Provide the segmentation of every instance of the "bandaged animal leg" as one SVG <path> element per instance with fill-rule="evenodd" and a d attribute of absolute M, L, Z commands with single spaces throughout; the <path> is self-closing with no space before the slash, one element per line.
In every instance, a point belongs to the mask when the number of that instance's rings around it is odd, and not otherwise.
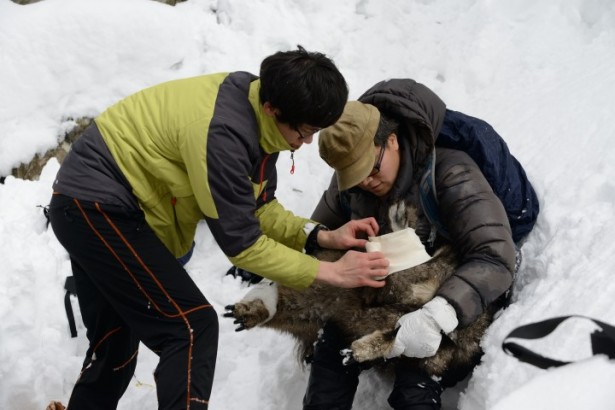
<path fill-rule="evenodd" d="M 353 360 L 357 362 L 366 362 L 385 358 L 392 349 L 395 337 L 395 331 L 385 331 L 377 330 L 372 333 L 362 337 L 351 344 L 351 348 L 343 351 L 342 354 L 346 357 L 345 361 Z"/>
<path fill-rule="evenodd" d="M 275 314 L 277 310 L 278 296 L 278 288 L 277 284 L 268 280 L 264 280 L 256 285 L 244 296 L 240 302 L 234 305 L 226 306 L 227 313 L 223 316 L 235 318 L 235 323 L 240 325 L 237 330 L 249 329 L 262 324 L 270 320 Z"/>
<path fill-rule="evenodd" d="M 269 311 L 261 299 L 257 299 L 247 302 L 241 302 L 226 307 L 227 311 L 231 312 L 224 315 L 228 317 L 233 317 L 237 320 L 235 323 L 242 325 L 238 330 L 249 329 L 257 326 L 266 321 L 269 317 Z"/>

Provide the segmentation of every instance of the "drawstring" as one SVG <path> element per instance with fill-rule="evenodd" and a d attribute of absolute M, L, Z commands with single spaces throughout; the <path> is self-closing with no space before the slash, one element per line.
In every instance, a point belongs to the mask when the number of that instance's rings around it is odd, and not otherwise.
<path fill-rule="evenodd" d="M 295 171 L 294 154 L 294 150 L 291 150 L 291 158 L 290 156 L 292 163 L 290 171 L 290 174 L 293 175 Z"/>

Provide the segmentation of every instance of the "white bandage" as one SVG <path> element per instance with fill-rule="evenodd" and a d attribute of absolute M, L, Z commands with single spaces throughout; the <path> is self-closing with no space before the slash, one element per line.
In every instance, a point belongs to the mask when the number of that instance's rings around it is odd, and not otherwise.
<path fill-rule="evenodd" d="M 377 237 L 369 237 L 365 248 L 368 252 L 381 251 L 389 261 L 388 274 L 393 273 L 419 265 L 431 259 L 430 255 L 427 253 L 424 246 L 412 228 L 408 228 Z"/>

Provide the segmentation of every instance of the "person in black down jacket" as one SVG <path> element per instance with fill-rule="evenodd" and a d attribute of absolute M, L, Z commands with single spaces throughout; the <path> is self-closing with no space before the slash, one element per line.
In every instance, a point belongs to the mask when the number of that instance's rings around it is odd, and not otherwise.
<path fill-rule="evenodd" d="M 380 235 L 391 231 L 388 221 L 389 209 L 410 203 L 420 210 L 416 231 L 429 252 L 440 241 L 449 241 L 458 253 L 461 262 L 454 275 L 442 285 L 434 298 L 421 309 L 404 315 L 398 322 L 399 329 L 391 356 L 429 357 L 437 351 L 443 334 L 470 324 L 487 308 L 505 302 L 520 260 L 518 246 L 534 225 L 538 212 L 538 199 L 522 167 L 510 153 L 502 138 L 484 121 L 447 109 L 442 100 L 425 86 L 409 79 L 395 79 L 378 83 L 357 100 L 349 102 L 337 123 L 323 130 L 319 138 L 320 155 L 336 172 L 313 213 L 312 219 L 333 229 L 352 219 L 375 217 L 380 225 Z M 361 369 L 356 365 L 344 366 L 339 351 L 345 347 L 338 329 L 328 323 L 315 348 L 308 385 L 304 399 L 304 410 L 351 408 Z M 472 368 L 454 369 L 440 381 L 434 380 L 411 365 L 412 360 L 400 360 L 396 366 L 396 379 L 388 402 L 395 409 L 440 409 L 442 389 L 464 378 Z"/>

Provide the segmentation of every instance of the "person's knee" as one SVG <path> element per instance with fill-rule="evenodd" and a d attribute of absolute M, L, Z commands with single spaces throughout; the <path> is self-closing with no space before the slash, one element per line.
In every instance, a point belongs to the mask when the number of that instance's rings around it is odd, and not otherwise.
<path fill-rule="evenodd" d="M 217 340 L 219 333 L 219 324 L 217 312 L 212 307 L 208 307 L 192 313 L 188 316 L 188 321 L 190 325 L 191 332 L 194 337 L 195 341 L 202 339 L 206 339 L 210 340 L 215 337 Z"/>
<path fill-rule="evenodd" d="M 326 324 L 314 348 L 314 352 L 311 361 L 313 366 L 319 366 L 324 367 L 342 374 L 357 374 L 361 372 L 357 365 L 345 365 L 343 361 L 344 357 L 340 352 L 343 349 L 349 347 L 341 331 L 334 325 L 330 324 Z"/>
<path fill-rule="evenodd" d="M 352 408 L 354 397 L 358 383 L 358 377 L 361 369 L 356 365 L 345 366 L 340 350 L 346 347 L 344 338 L 340 330 L 332 324 L 327 324 L 315 346 L 311 366 L 310 376 L 303 403 L 305 410 L 348 410 Z"/>
<path fill-rule="evenodd" d="M 350 374 L 338 371 L 339 369 L 332 369 L 325 366 L 312 364 L 307 387 L 303 402 L 303 410 L 351 410 L 358 382 L 358 374 Z"/>
<path fill-rule="evenodd" d="M 219 332 L 219 324 L 217 315 L 213 307 L 199 312 L 191 323 L 191 331 L 193 347 L 192 350 L 194 368 L 199 374 L 208 380 L 203 384 L 210 385 L 212 381 L 210 379 L 213 375 L 213 369 L 217 359 Z"/>
<path fill-rule="evenodd" d="M 396 377 L 393 390 L 388 400 L 389 404 L 396 410 L 436 410 L 441 408 L 441 394 L 443 390 L 440 384 L 425 373 L 417 368 L 407 367 L 401 367 L 396 370 Z"/>

